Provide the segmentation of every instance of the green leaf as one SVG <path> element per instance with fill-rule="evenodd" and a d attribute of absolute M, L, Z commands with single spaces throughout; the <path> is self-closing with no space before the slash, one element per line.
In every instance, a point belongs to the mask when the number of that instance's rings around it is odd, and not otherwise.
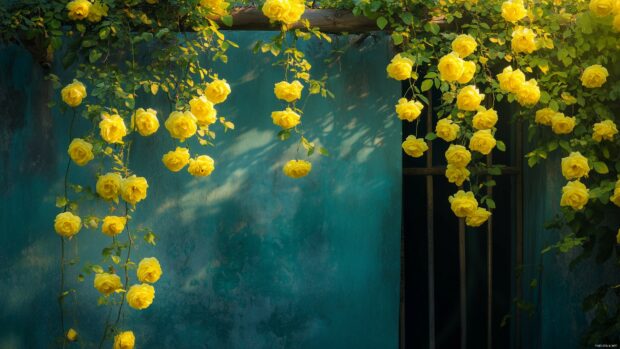
<path fill-rule="evenodd" d="M 56 198 L 56 202 L 55 204 L 57 208 L 63 207 L 68 204 L 68 201 L 66 197 L 62 196 L 63 197 L 59 196 Z"/>
<path fill-rule="evenodd" d="M 607 166 L 604 162 L 598 161 L 599 162 L 594 162 L 593 165 L 595 171 L 600 174 L 606 174 L 610 171 L 609 170 Z"/>
<path fill-rule="evenodd" d="M 328 156 L 330 155 L 327 149 L 323 147 L 319 147 L 319 154 L 323 155 L 324 156 Z"/>
<path fill-rule="evenodd" d="M 506 150 L 506 146 L 504 142 L 499 140 L 498 140 L 496 144 L 498 150 L 503 151 L 501 152 L 505 152 Z"/>
<path fill-rule="evenodd" d="M 92 49 L 89 54 L 89 62 L 91 63 L 95 63 L 102 55 L 103 54 L 99 51 L 95 49 Z"/>
<path fill-rule="evenodd" d="M 429 79 L 425 80 L 424 80 L 421 85 L 421 90 L 422 92 L 427 91 L 431 89 L 433 85 L 433 80 L 427 80 Z"/>
<path fill-rule="evenodd" d="M 382 30 L 385 28 L 388 23 L 388 21 L 385 17 L 381 16 L 377 18 L 376 22 L 378 27 Z"/>
<path fill-rule="evenodd" d="M 394 32 L 391 36 L 392 40 L 395 45 L 400 45 L 403 41 L 403 37 L 400 33 Z"/>
<path fill-rule="evenodd" d="M 231 27 L 233 24 L 233 17 L 230 15 L 225 15 L 227 16 L 222 16 L 221 18 L 222 24 L 223 22 L 226 26 Z"/>
<path fill-rule="evenodd" d="M 425 139 L 431 141 L 437 138 L 437 136 L 434 132 L 430 132 L 426 134 Z"/>

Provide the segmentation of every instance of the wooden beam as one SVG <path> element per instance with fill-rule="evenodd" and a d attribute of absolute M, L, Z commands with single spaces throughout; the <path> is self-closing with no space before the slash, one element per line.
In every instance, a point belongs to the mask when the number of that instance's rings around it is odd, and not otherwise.
<path fill-rule="evenodd" d="M 328 9 L 306 9 L 302 18 L 309 20 L 311 27 L 318 27 L 322 32 L 329 33 L 360 33 L 380 30 L 374 21 L 363 16 L 354 16 L 352 12 L 348 10 Z M 239 7 L 231 10 L 231 14 L 233 18 L 233 26 L 229 27 L 220 22 L 221 30 L 268 31 L 273 31 L 280 30 L 279 25 L 270 23 L 268 18 L 264 15 L 260 9 L 255 7 Z M 297 23 L 291 26 L 292 29 L 303 28 L 302 23 Z"/>

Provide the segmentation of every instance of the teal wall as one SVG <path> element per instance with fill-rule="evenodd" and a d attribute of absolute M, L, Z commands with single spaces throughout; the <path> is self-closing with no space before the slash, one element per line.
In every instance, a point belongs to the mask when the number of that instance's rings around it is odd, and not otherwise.
<path fill-rule="evenodd" d="M 617 265 L 610 259 L 607 263 L 597 264 L 591 258 L 577 265 L 573 270 L 569 270 L 569 264 L 579 253 L 580 248 L 576 248 L 567 254 L 553 251 L 541 254 L 543 249 L 557 242 L 562 235 L 560 231 L 553 229 L 545 229 L 544 225 L 560 212 L 561 188 L 567 183 L 561 173 L 560 155 L 556 155 L 533 168 L 525 168 L 524 203 L 524 256 L 523 279 L 524 300 L 535 307 L 531 316 L 524 312 L 523 318 L 523 348 L 539 349 L 550 348 L 581 348 L 581 339 L 593 314 L 584 313 L 581 305 L 584 298 L 605 283 L 616 284 L 618 279 Z M 536 280 L 536 287 L 530 286 L 532 280 Z M 603 344 L 618 344 L 616 343 L 599 343 Z"/>
<path fill-rule="evenodd" d="M 139 204 L 131 225 L 152 227 L 160 239 L 155 247 L 140 244 L 132 258 L 158 256 L 165 272 L 156 286 L 155 304 L 143 311 L 127 310 L 122 326 L 135 332 L 139 348 L 396 348 L 398 342 L 399 260 L 401 213 L 401 125 L 390 115 L 401 85 L 386 78 L 384 68 L 391 56 L 385 38 L 370 38 L 348 50 L 339 63 L 327 67 L 322 61 L 330 55 L 332 46 L 312 40 L 304 46 L 317 76 L 329 73 L 328 86 L 337 99 L 310 99 L 303 121 L 309 140 L 317 139 L 332 152 L 329 158 L 314 156 L 311 176 L 297 181 L 284 176 L 280 169 L 285 161 L 295 156 L 295 144 L 276 141 L 277 128 L 270 121 L 270 111 L 283 107 L 274 99 L 272 86 L 283 73 L 272 65 L 273 57 L 251 54 L 251 46 L 258 39 L 266 39 L 271 33 L 229 33 L 241 48 L 232 52 L 228 64 L 217 69 L 232 85 L 233 93 L 218 112 L 236 122 L 236 131 L 218 135 L 216 148 L 203 149 L 191 143 L 192 152 L 205 152 L 216 159 L 216 170 L 210 178 L 197 179 L 184 172 L 173 175 L 162 166 L 160 156 L 175 146 L 163 127 L 155 137 L 137 139 L 131 166 L 150 183 L 147 201 Z M 59 312 L 57 307 L 59 239 L 53 231 L 54 199 L 62 190 L 62 177 L 66 159 L 68 115 L 50 114 L 42 102 L 49 90 L 41 71 L 25 52 L 7 47 L 0 52 L 0 228 L 0 348 L 51 348 L 59 331 Z M 92 347 L 101 335 L 106 309 L 95 305 L 98 295 L 89 276 L 83 284 L 76 281 L 77 268 L 69 268 L 68 286 L 77 288 L 77 307 L 72 299 L 67 300 L 67 326 L 74 326 L 82 336 L 76 347 Z M 79 249 L 80 263 L 100 263 L 101 248 L 110 241 L 99 232 L 85 229 L 68 245 L 69 258 Z M 72 169 L 69 181 L 87 186 L 95 184 L 94 166 Z M 169 106 L 161 101 L 139 101 L 138 107 L 156 107 L 162 120 Z M 76 135 L 84 134 L 91 125 L 81 118 Z M 80 209 L 81 215 L 103 211 L 85 204 Z M 340 37 L 334 45 L 342 47 L 349 39 Z"/>

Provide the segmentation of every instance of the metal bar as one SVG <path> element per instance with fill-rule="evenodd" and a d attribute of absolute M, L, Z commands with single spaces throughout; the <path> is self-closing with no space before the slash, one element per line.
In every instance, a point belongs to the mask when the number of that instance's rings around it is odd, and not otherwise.
<path fill-rule="evenodd" d="M 459 218 L 459 268 L 460 290 L 460 311 L 461 333 L 461 338 L 460 349 L 467 349 L 467 295 L 466 291 L 467 287 L 466 268 L 466 256 L 465 233 L 465 222 L 464 218 Z"/>
<path fill-rule="evenodd" d="M 516 167 L 519 171 L 515 178 L 516 184 L 516 215 L 515 230 L 516 236 L 515 240 L 516 248 L 515 265 L 520 268 L 523 264 L 523 125 L 520 119 L 517 122 L 516 132 L 515 161 Z M 519 307 L 515 307 L 515 325 L 516 349 L 521 349 L 522 345 L 521 338 L 521 315 Z M 521 278 L 517 273 L 516 282 L 516 296 L 519 301 L 522 297 L 522 283 Z"/>
<path fill-rule="evenodd" d="M 433 174 L 428 173 L 426 177 L 427 207 L 427 241 L 428 285 L 428 298 L 429 302 L 428 306 L 429 336 L 429 349 L 434 349 L 436 344 L 435 335 L 435 304 L 434 255 L 434 197 Z M 427 96 L 429 101 L 426 115 L 427 133 L 432 132 L 433 127 L 432 94 L 429 90 Z M 428 149 L 426 159 L 426 169 L 432 169 L 433 165 L 433 150 L 432 141 L 427 141 Z"/>
<path fill-rule="evenodd" d="M 419 167 L 411 168 L 413 167 L 403 168 L 403 174 L 407 176 L 416 176 L 438 175 L 445 176 L 446 166 L 435 166 L 430 168 L 426 167 L 418 168 Z M 502 167 L 501 170 L 501 175 L 519 175 L 521 170 L 516 167 Z M 472 174 L 481 175 L 487 174 L 487 170 L 479 170 L 481 171 L 472 170 Z"/>
<path fill-rule="evenodd" d="M 492 216 L 488 218 L 487 227 L 487 348 L 492 349 L 493 345 L 492 341 L 493 335 L 493 233 Z M 487 157 L 487 166 L 491 166 L 492 162 L 492 156 L 490 153 Z M 487 189 L 487 194 L 491 199 L 493 192 L 492 187 L 488 186 Z M 489 175 L 487 175 L 487 181 L 489 181 L 493 178 Z"/>

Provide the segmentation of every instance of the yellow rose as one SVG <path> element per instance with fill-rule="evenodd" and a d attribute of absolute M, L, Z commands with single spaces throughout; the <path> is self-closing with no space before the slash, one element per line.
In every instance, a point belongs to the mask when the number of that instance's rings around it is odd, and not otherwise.
<path fill-rule="evenodd" d="M 165 127 L 169 132 L 171 137 L 178 139 L 182 142 L 186 139 L 192 137 L 196 133 L 197 129 L 197 119 L 192 113 L 188 111 L 184 112 L 175 111 L 170 114 L 168 118 L 165 122 Z"/>
<path fill-rule="evenodd" d="M 294 24 L 300 20 L 302 16 L 305 11 L 305 7 L 304 0 L 289 0 L 290 4 L 290 9 L 285 15 L 282 20 L 282 22 L 288 25 Z"/>
<path fill-rule="evenodd" d="M 552 118 L 551 123 L 552 131 L 556 134 L 566 134 L 571 133 L 575 125 L 575 117 L 568 117 L 563 114 L 558 112 Z"/>
<path fill-rule="evenodd" d="M 197 124 L 201 126 L 207 126 L 212 124 L 217 121 L 217 112 L 212 102 L 208 100 L 206 96 L 202 96 L 198 97 L 195 97 L 189 102 L 192 114 L 196 117 Z"/>
<path fill-rule="evenodd" d="M 412 100 L 409 101 L 405 98 L 400 98 L 397 105 L 395 106 L 396 112 L 400 120 L 406 120 L 411 122 L 417 119 L 420 115 L 423 108 L 423 104 L 421 102 Z"/>
<path fill-rule="evenodd" d="M 94 280 L 94 288 L 98 290 L 101 293 L 107 296 L 113 293 L 118 290 L 122 289 L 122 285 L 120 277 L 118 275 L 109 273 L 96 273 Z"/>
<path fill-rule="evenodd" d="M 122 180 L 120 189 L 122 198 L 127 202 L 134 205 L 142 200 L 146 198 L 148 185 L 147 180 L 143 177 L 137 177 L 133 175 Z"/>
<path fill-rule="evenodd" d="M 498 116 L 497 112 L 493 109 L 483 109 L 478 111 L 473 118 L 473 127 L 479 130 L 488 129 L 492 129 L 498 121 Z"/>
<path fill-rule="evenodd" d="M 190 157 L 189 149 L 185 148 L 177 147 L 174 151 L 170 151 L 162 157 L 162 161 L 169 170 L 173 172 L 178 172 L 182 169 L 189 163 Z"/>
<path fill-rule="evenodd" d="M 452 210 L 456 216 L 462 218 L 471 215 L 476 211 L 478 207 L 478 203 L 474 195 L 471 191 L 467 192 L 460 190 L 457 193 L 449 197 L 449 201 Z"/>
<path fill-rule="evenodd" d="M 618 32 L 620 32 L 620 12 L 619 14 L 615 15 L 612 22 L 613 31 Z"/>
<path fill-rule="evenodd" d="M 435 132 L 437 136 L 445 141 L 450 142 L 456 139 L 458 135 L 460 128 L 458 124 L 454 123 L 451 119 L 443 118 L 436 123 Z"/>
<path fill-rule="evenodd" d="M 96 184 L 96 191 L 99 195 L 101 197 L 106 200 L 111 200 L 116 201 L 118 197 L 120 190 L 122 178 L 119 173 L 108 173 L 99 177 Z"/>
<path fill-rule="evenodd" d="M 571 152 L 569 156 L 562 158 L 561 163 L 562 175 L 568 180 L 578 179 L 582 177 L 587 177 L 590 170 L 588 163 L 588 159 L 579 152 Z"/>
<path fill-rule="evenodd" d="M 81 20 L 87 18 L 92 4 L 87 0 L 72 0 L 65 6 L 68 11 L 68 17 L 72 20 Z"/>
<path fill-rule="evenodd" d="M 512 1 L 507 1 L 502 4 L 501 9 L 501 14 L 503 18 L 507 21 L 512 23 L 516 23 L 527 15 L 527 11 L 524 6 L 522 0 L 510 0 Z"/>
<path fill-rule="evenodd" d="M 124 230 L 127 220 L 127 218 L 123 216 L 107 216 L 103 218 L 102 230 L 103 234 L 111 237 L 115 236 L 119 234 Z"/>
<path fill-rule="evenodd" d="M 477 68 L 475 63 L 471 61 L 465 61 L 463 66 L 464 68 L 463 73 L 459 79 L 458 78 L 457 82 L 463 84 L 467 83 L 471 81 L 475 73 Z"/>
<path fill-rule="evenodd" d="M 610 197 L 610 201 L 614 203 L 615 205 L 620 207 L 620 180 L 618 180 L 615 185 L 614 192 L 612 196 Z"/>
<path fill-rule="evenodd" d="M 82 100 L 87 96 L 86 88 L 85 88 L 84 84 L 76 80 L 75 79 L 72 83 L 64 87 L 61 91 L 61 97 L 64 102 L 71 107 L 75 107 L 81 104 Z"/>
<path fill-rule="evenodd" d="M 57 215 L 54 222 L 54 226 L 56 233 L 63 237 L 71 238 L 79 232 L 82 226 L 81 219 L 80 217 L 70 212 L 64 212 Z"/>
<path fill-rule="evenodd" d="M 77 340 L 78 335 L 77 331 L 72 328 L 71 328 L 67 331 L 66 335 L 66 339 L 71 342 L 73 342 Z"/>
<path fill-rule="evenodd" d="M 522 84 L 520 88 L 516 91 L 516 99 L 519 104 L 523 106 L 529 107 L 533 106 L 537 104 L 540 98 L 541 93 L 536 80 L 534 79 L 530 79 Z"/>
<path fill-rule="evenodd" d="M 616 124 L 611 120 L 604 120 L 604 121 L 593 124 L 593 133 L 592 137 L 595 141 L 600 142 L 603 140 L 607 140 L 611 141 L 618 132 Z"/>
<path fill-rule="evenodd" d="M 596 64 L 588 67 L 585 69 L 581 76 L 581 81 L 583 86 L 589 88 L 594 88 L 601 87 L 605 83 L 607 78 L 609 75 L 608 70 L 604 67 L 600 65 Z"/>
<path fill-rule="evenodd" d="M 542 125 L 551 126 L 553 116 L 558 113 L 557 112 L 550 108 L 544 108 L 537 111 L 536 110 L 535 118 L 535 122 Z"/>
<path fill-rule="evenodd" d="M 79 138 L 74 138 L 70 144 L 68 149 L 68 153 L 70 157 L 77 165 L 81 166 L 85 165 L 93 159 L 94 159 L 94 155 L 92 151 L 93 147 L 91 143 L 85 141 Z"/>
<path fill-rule="evenodd" d="M 463 168 L 467 166 L 471 160 L 471 153 L 464 146 L 451 144 L 445 153 L 445 157 L 448 163 L 454 165 L 454 166 Z"/>
<path fill-rule="evenodd" d="M 464 59 L 460 58 L 458 54 L 452 52 L 440 58 L 438 65 L 438 69 L 440 73 L 440 79 L 446 81 L 456 81 L 461 78 L 464 72 Z"/>
<path fill-rule="evenodd" d="M 162 270 L 159 261 L 153 257 L 142 259 L 139 264 L 137 270 L 137 277 L 140 282 L 147 283 L 153 283 L 157 282 L 160 278 L 162 274 Z"/>
<path fill-rule="evenodd" d="M 118 334 L 114 337 L 114 340 L 113 349 L 134 349 L 135 343 L 135 337 L 133 332 L 131 331 L 125 331 Z"/>
<path fill-rule="evenodd" d="M 469 149 L 480 152 L 481 154 L 488 155 L 496 145 L 496 141 L 490 130 L 486 129 L 487 130 L 480 130 L 475 132 L 471 138 L 469 144 Z"/>
<path fill-rule="evenodd" d="M 209 12 L 208 18 L 216 20 L 223 16 L 229 12 L 227 10 L 230 4 L 223 0 L 202 0 L 200 3 L 201 6 L 206 8 Z"/>
<path fill-rule="evenodd" d="M 148 136 L 154 134 L 158 129 L 160 125 L 157 116 L 157 112 L 153 109 L 149 108 L 149 109 L 138 108 L 132 116 L 131 122 L 133 129 L 134 125 L 140 135 L 144 136 Z"/>
<path fill-rule="evenodd" d="M 523 72 L 519 69 L 513 71 L 512 66 L 507 66 L 509 67 L 504 68 L 503 72 L 497 75 L 501 90 L 508 92 L 515 93 L 521 88 L 521 86 L 525 81 L 525 76 Z"/>
<path fill-rule="evenodd" d="M 108 15 L 108 6 L 99 2 L 95 2 L 91 5 L 87 18 L 87 20 L 94 23 L 97 22 L 101 21 L 102 18 Z"/>
<path fill-rule="evenodd" d="M 310 162 L 303 160 L 289 160 L 283 167 L 283 172 L 286 176 L 297 179 L 303 177 L 307 175 L 311 172 L 312 166 Z"/>
<path fill-rule="evenodd" d="M 453 51 L 457 53 L 461 58 L 465 58 L 471 54 L 476 50 L 477 46 L 477 42 L 471 35 L 461 34 L 456 37 L 452 42 L 451 46 Z"/>
<path fill-rule="evenodd" d="M 577 180 L 567 183 L 562 189 L 562 195 L 560 205 L 563 206 L 569 206 L 576 210 L 581 210 L 587 204 L 589 197 L 589 191 L 584 184 Z"/>
<path fill-rule="evenodd" d="M 152 303 L 155 296 L 155 291 L 154 287 L 148 284 L 132 285 L 126 294 L 126 298 L 129 305 L 130 306 L 135 309 L 142 310 L 148 308 Z"/>
<path fill-rule="evenodd" d="M 409 79 L 411 76 L 413 68 L 413 61 L 409 58 L 397 54 L 393 57 L 391 61 L 388 65 L 386 69 L 389 77 L 400 81 Z"/>
<path fill-rule="evenodd" d="M 428 146 L 425 140 L 421 138 L 417 138 L 413 135 L 409 135 L 406 139 L 402 144 L 403 149 L 406 154 L 415 158 L 418 158 L 422 156 L 424 152 L 428 150 Z"/>
<path fill-rule="evenodd" d="M 511 46 L 512 50 L 516 53 L 533 53 L 536 49 L 536 34 L 531 29 L 523 27 L 518 27 L 513 30 L 512 35 Z"/>
<path fill-rule="evenodd" d="M 592 14 L 597 17 L 605 17 L 609 15 L 613 12 L 615 5 L 616 0 L 591 0 L 589 4 L 589 8 Z"/>
<path fill-rule="evenodd" d="M 123 137 L 126 135 L 127 131 L 124 121 L 120 115 L 116 114 L 111 115 L 107 113 L 102 113 L 102 119 L 99 124 L 100 131 L 100 135 L 102 139 L 109 143 L 123 143 Z"/>
<path fill-rule="evenodd" d="M 262 13 L 272 21 L 280 21 L 286 24 L 292 24 L 300 20 L 305 8 L 305 6 L 302 0 L 268 0 L 263 4 Z"/>
<path fill-rule="evenodd" d="M 190 159 L 189 162 L 188 172 L 194 176 L 208 176 L 214 171 L 215 167 L 215 163 L 213 159 L 209 156 L 205 155 L 200 155 L 194 159 Z"/>
<path fill-rule="evenodd" d="M 231 93 L 231 89 L 229 85 L 225 79 L 216 79 L 209 83 L 208 83 L 206 87 L 205 94 L 208 100 L 215 104 L 221 103 L 225 101 L 230 93 Z"/>
<path fill-rule="evenodd" d="M 459 92 L 457 96 L 457 105 L 458 109 L 466 111 L 476 111 L 485 96 L 484 94 L 480 94 L 477 88 L 473 85 L 469 85 L 462 88 Z"/>
<path fill-rule="evenodd" d="M 290 103 L 295 101 L 301 98 L 302 92 L 304 86 L 297 80 L 295 80 L 291 83 L 286 81 L 282 81 L 275 84 L 274 89 L 274 93 L 277 98 L 285 101 Z"/>
<path fill-rule="evenodd" d="M 478 227 L 487 221 L 491 215 L 491 212 L 490 212 L 483 208 L 479 207 L 474 211 L 474 212 L 466 217 L 466 224 L 471 227 Z"/>
<path fill-rule="evenodd" d="M 279 126 L 283 129 L 288 129 L 292 128 L 296 126 L 300 123 L 301 116 L 295 112 L 291 108 L 287 108 L 283 111 L 278 111 L 272 112 L 271 116 L 274 124 Z"/>
<path fill-rule="evenodd" d="M 458 167 L 452 164 L 448 164 L 446 170 L 445 175 L 449 182 L 454 183 L 458 186 L 461 186 L 465 180 L 469 179 L 470 172 L 467 168 L 463 167 Z"/>

